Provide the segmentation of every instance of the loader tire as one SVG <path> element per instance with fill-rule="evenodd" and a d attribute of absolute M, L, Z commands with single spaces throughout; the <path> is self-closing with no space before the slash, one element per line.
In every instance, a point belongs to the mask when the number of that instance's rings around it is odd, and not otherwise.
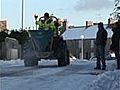
<path fill-rule="evenodd" d="M 33 49 L 32 40 L 30 39 L 27 41 L 26 42 L 23 46 L 23 53 L 24 65 L 27 66 L 37 66 L 38 65 L 38 61 Z"/>
<path fill-rule="evenodd" d="M 58 65 L 59 67 L 64 66 L 66 66 L 70 64 L 69 53 L 69 51 L 67 49 L 65 52 L 61 54 L 61 56 L 58 60 Z"/>

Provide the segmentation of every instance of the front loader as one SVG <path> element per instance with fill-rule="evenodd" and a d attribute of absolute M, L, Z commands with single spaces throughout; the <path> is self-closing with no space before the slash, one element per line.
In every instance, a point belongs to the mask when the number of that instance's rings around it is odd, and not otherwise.
<path fill-rule="evenodd" d="M 58 26 L 56 26 L 56 30 L 55 31 L 49 30 L 51 29 L 47 30 L 41 30 L 43 29 L 35 30 L 28 30 L 29 37 L 23 45 L 23 53 L 24 65 L 27 66 L 36 66 L 38 65 L 38 61 L 42 59 L 56 60 L 57 58 L 58 62 L 58 66 L 65 66 L 70 64 L 69 55 L 69 53 L 66 42 L 63 38 L 60 33 L 58 35 L 59 28 L 58 30 Z M 55 17 L 51 17 L 55 19 L 55 23 L 56 22 L 59 20 Z M 41 19 L 44 17 L 40 18 Z"/>

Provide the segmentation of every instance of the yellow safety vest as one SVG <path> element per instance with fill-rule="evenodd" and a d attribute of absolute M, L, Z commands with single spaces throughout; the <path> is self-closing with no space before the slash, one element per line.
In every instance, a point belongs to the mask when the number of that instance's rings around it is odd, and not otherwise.
<path fill-rule="evenodd" d="M 49 19 L 47 20 L 43 21 L 45 20 L 42 21 L 42 20 L 36 22 L 37 25 L 39 25 L 39 29 L 49 30 L 48 29 L 55 31 L 53 30 L 55 30 L 55 26 L 53 21 Z"/>

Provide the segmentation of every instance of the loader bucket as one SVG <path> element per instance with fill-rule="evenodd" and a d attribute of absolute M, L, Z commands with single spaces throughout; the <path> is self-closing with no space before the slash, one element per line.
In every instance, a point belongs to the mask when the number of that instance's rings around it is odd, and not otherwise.
<path fill-rule="evenodd" d="M 54 34 L 55 33 L 51 30 L 29 30 L 29 33 L 33 42 L 35 47 L 38 47 L 36 48 L 40 51 L 38 52 L 45 52 L 46 51 L 46 47 L 47 47 L 50 41 Z"/>

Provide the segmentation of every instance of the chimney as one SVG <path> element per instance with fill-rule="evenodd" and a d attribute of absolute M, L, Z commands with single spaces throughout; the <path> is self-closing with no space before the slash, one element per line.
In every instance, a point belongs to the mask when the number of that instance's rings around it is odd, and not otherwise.
<path fill-rule="evenodd" d="M 111 18 L 109 18 L 108 21 L 108 26 L 109 28 L 113 28 L 114 27 L 115 19 Z"/>
<path fill-rule="evenodd" d="M 0 20 L 0 31 L 3 31 L 7 29 L 7 20 Z"/>
<path fill-rule="evenodd" d="M 67 19 L 64 19 L 62 25 L 63 23 L 63 26 L 65 30 L 68 29 L 68 23 Z"/>
<path fill-rule="evenodd" d="M 93 25 L 93 22 L 91 21 L 86 21 L 86 28 Z"/>
<path fill-rule="evenodd" d="M 111 18 L 109 18 L 108 21 L 108 25 L 113 24 L 115 23 L 115 19 Z"/>

